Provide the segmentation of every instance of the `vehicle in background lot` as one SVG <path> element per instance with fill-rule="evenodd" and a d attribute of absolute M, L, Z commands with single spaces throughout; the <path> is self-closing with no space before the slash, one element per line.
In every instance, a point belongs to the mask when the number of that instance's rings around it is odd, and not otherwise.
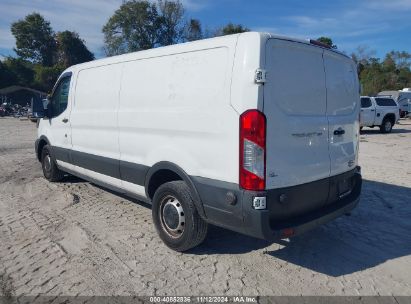
<path fill-rule="evenodd" d="M 3 116 L 9 116 L 13 115 L 13 109 L 11 104 L 9 103 L 3 103 L 1 106 L 1 111 Z"/>
<path fill-rule="evenodd" d="M 206 235 L 209 223 L 262 239 L 288 238 L 349 212 L 359 203 L 362 180 L 358 160 L 360 96 L 356 65 L 348 56 L 316 42 L 287 38 L 264 33 L 249 32 L 110 57 L 70 67 L 59 78 L 51 96 L 46 118 L 39 121 L 36 152 L 46 178 L 51 182 L 61 180 L 66 172 L 152 204 L 153 221 L 161 239 L 173 250 L 185 251 L 201 243 Z"/>
<path fill-rule="evenodd" d="M 400 117 L 400 112 L 398 104 L 396 103 L 394 99 L 387 97 L 377 97 L 361 96 L 361 102 L 360 125 L 362 129 L 362 127 L 372 127 L 379 126 L 381 133 L 390 133 L 393 127 Z"/>
<path fill-rule="evenodd" d="M 380 92 L 377 96 L 380 97 L 387 96 L 392 98 L 397 102 L 399 106 L 401 111 L 400 116 L 401 118 L 406 117 L 407 117 L 409 113 L 411 113 L 409 109 L 411 102 L 411 88 L 404 88 L 403 90 L 397 91 L 384 91 Z"/>
<path fill-rule="evenodd" d="M 15 118 L 19 118 L 27 115 L 29 107 L 24 107 L 18 104 L 7 103 L 3 103 L 0 107 L 1 108 L 0 113 L 1 116 L 11 116 Z"/>

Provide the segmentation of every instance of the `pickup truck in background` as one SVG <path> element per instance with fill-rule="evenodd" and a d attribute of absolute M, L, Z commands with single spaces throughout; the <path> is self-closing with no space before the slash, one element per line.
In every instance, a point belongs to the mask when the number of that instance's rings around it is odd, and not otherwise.
<path fill-rule="evenodd" d="M 372 127 L 379 126 L 382 133 L 390 133 L 393 127 L 400 117 L 400 109 L 398 105 L 394 99 L 386 97 L 374 97 L 362 96 L 361 99 L 360 126 L 361 130 L 364 127 Z"/>
<path fill-rule="evenodd" d="M 400 112 L 400 116 L 401 118 L 406 117 L 411 113 L 410 109 L 411 101 L 411 88 L 404 88 L 403 90 L 395 91 L 383 91 L 377 94 L 377 97 L 388 97 L 394 99 L 398 104 L 401 111 Z"/>

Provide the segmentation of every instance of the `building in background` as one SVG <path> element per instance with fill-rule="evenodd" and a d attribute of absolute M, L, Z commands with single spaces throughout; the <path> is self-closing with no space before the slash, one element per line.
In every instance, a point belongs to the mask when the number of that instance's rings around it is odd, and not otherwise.
<path fill-rule="evenodd" d="M 47 98 L 47 93 L 43 92 L 33 89 L 25 87 L 19 86 L 11 86 L 1 89 L 0 90 L 0 104 L 6 103 L 11 104 L 23 106 L 30 106 L 32 101 L 37 99 L 40 100 Z"/>

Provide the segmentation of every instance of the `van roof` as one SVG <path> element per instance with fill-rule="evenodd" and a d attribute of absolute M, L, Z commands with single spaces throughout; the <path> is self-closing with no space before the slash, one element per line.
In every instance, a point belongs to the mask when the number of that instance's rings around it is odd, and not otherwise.
<path fill-rule="evenodd" d="M 265 32 L 247 32 L 243 33 L 216 37 L 189 42 L 166 46 L 145 50 L 139 51 L 103 58 L 80 64 L 74 65 L 66 69 L 64 72 L 75 71 L 84 68 L 88 68 L 95 67 L 106 64 L 113 64 L 122 61 L 130 61 L 139 58 L 148 52 L 154 56 L 160 56 L 167 53 L 171 48 L 183 49 L 198 46 L 196 45 L 201 45 L 206 48 L 219 44 L 223 41 L 236 40 L 240 35 L 245 36 L 249 36 L 254 38 L 257 34 L 261 40 L 265 40 L 273 38 L 297 42 L 322 48 L 321 46 L 312 44 L 309 39 L 296 38 Z M 335 49 L 323 48 L 332 52 L 337 53 L 345 57 L 350 58 L 349 56 Z"/>

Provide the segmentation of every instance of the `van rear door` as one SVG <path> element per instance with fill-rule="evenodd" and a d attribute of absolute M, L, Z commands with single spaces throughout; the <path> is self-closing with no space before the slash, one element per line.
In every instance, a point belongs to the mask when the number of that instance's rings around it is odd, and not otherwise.
<path fill-rule="evenodd" d="M 266 188 L 271 189 L 287 187 L 303 184 L 330 177 L 330 157 L 328 143 L 329 130 L 327 115 L 327 102 L 326 79 L 323 60 L 324 49 L 302 43 L 278 39 L 268 39 L 266 46 L 266 59 L 267 81 L 264 86 L 264 107 L 263 111 L 267 118 L 266 167 Z M 326 202 L 328 194 L 328 185 L 324 185 L 324 197 L 313 204 Z M 320 206 L 311 206 L 308 208 L 314 208 Z"/>
<path fill-rule="evenodd" d="M 359 133 L 359 117 L 360 105 L 359 86 L 355 64 L 350 58 L 332 51 L 324 50 L 324 67 L 326 76 L 327 94 L 327 115 L 329 126 L 329 145 L 331 164 L 330 175 L 334 176 L 348 171 L 354 169 L 357 164 L 357 156 Z"/>

